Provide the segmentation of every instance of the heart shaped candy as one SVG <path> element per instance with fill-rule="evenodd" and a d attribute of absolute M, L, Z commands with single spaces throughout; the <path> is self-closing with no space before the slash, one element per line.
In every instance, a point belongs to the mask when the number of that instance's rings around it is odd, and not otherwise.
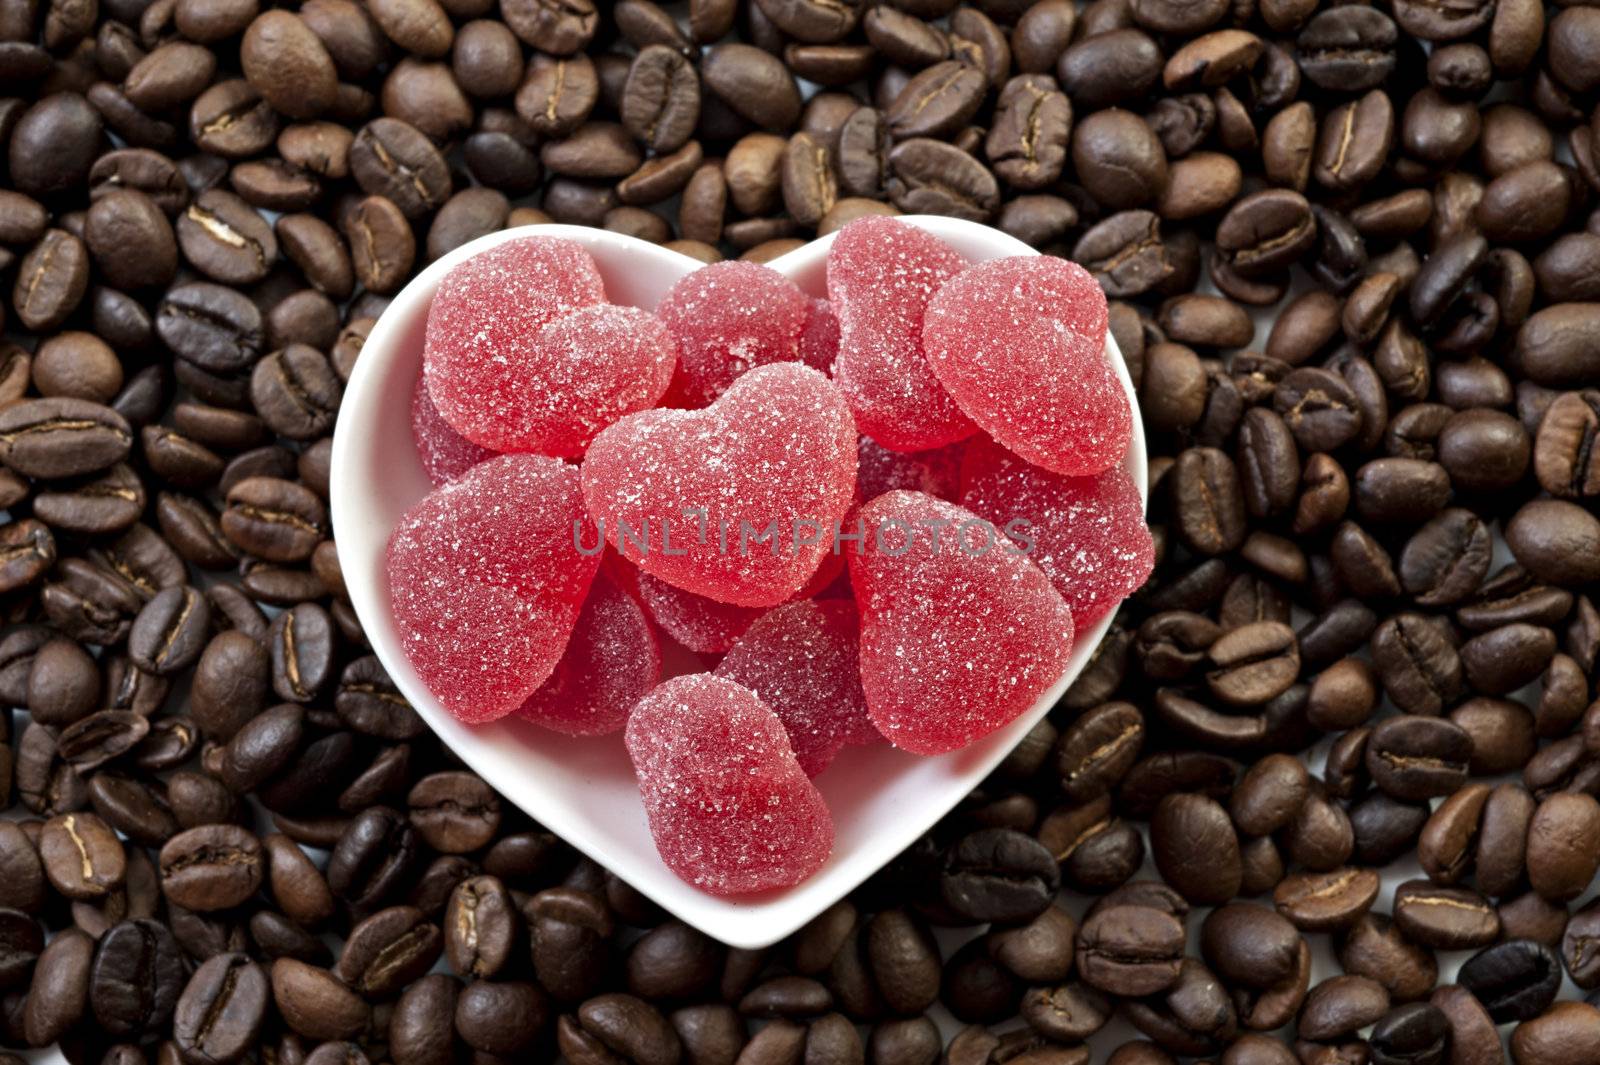
<path fill-rule="evenodd" d="M 624 739 L 636 771 L 651 831 L 663 861 L 685 880 L 715 894 L 740 894 L 791 885 L 807 878 L 828 859 L 835 829 L 825 802 L 797 763 L 781 720 L 752 691 L 728 679 L 697 673 L 664 682 L 636 705 L 628 720 Z"/>
<path fill-rule="evenodd" d="M 710 407 L 695 411 L 659 409 L 630 415 L 603 431 L 592 444 L 583 463 L 583 493 L 591 515 L 618 553 L 667 583 L 711 599 L 742 606 L 770 606 L 790 598 L 804 586 L 833 545 L 832 535 L 854 495 L 857 441 L 853 420 L 841 394 L 823 374 L 795 362 L 755 368 L 742 376 Z"/>
<path fill-rule="evenodd" d="M 756 366 L 800 360 L 802 336 L 810 320 L 812 302 L 791 280 L 760 264 L 735 259 L 705 266 L 677 282 L 657 307 L 657 313 L 681 346 L 677 385 L 684 401 L 692 407 L 704 406 L 723 394 L 738 376 Z M 815 367 L 827 371 L 827 363 Z"/>
<path fill-rule="evenodd" d="M 596 535 L 584 512 L 577 468 L 554 458 L 506 454 L 475 465 L 456 480 L 430 493 L 406 512 L 389 536 L 386 567 L 392 610 L 406 657 L 440 703 L 458 719 L 471 723 L 491 721 L 515 710 L 551 673 L 561 657 L 599 563 L 598 554 L 585 555 L 574 546 L 577 539 L 592 543 Z"/>
<path fill-rule="evenodd" d="M 927 307 L 922 336 L 928 364 L 961 409 L 1001 444 L 1033 464 L 1070 476 L 1100 473 L 1117 463 L 1128 449 L 1132 434 L 1131 407 L 1106 351 L 1108 312 L 1104 293 L 1090 274 L 1077 264 L 1049 256 L 1022 256 L 992 260 L 972 266 L 941 287 Z"/>
<path fill-rule="evenodd" d="M 924 355 L 921 337 L 925 307 L 941 285 L 961 272 L 968 263 L 953 247 L 931 234 L 891 217 L 869 216 L 849 223 L 837 233 L 826 262 L 828 295 L 839 323 L 839 345 L 833 374 L 863 432 L 887 448 L 904 451 L 924 450 L 961 440 L 974 432 L 973 424 L 939 382 Z"/>
<path fill-rule="evenodd" d="M 565 239 L 531 236 L 509 240 L 460 262 L 443 277 L 429 308 L 424 349 L 424 370 L 430 394 L 440 414 L 457 432 L 480 446 L 497 451 L 534 451 L 528 406 L 543 385 L 543 375 L 533 348 L 541 329 L 577 309 L 602 303 L 607 295 L 594 259 L 581 245 Z"/>
<path fill-rule="evenodd" d="M 1074 641 L 1072 611 L 1042 570 L 990 523 L 967 510 L 920 492 L 895 490 L 872 499 L 858 512 L 866 532 L 863 551 L 847 556 L 861 618 L 860 667 L 869 714 L 879 731 L 894 745 L 917 754 L 934 755 L 958 749 L 1006 725 L 1029 708 L 1065 672 Z"/>

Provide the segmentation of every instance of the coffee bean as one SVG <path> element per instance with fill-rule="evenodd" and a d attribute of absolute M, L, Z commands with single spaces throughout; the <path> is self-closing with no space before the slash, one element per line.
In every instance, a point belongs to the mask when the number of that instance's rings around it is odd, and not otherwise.
<path fill-rule="evenodd" d="M 1600 522 L 1579 506 L 1563 500 L 1536 500 L 1526 504 L 1514 514 L 1504 531 L 1514 557 L 1537 578 L 1562 587 L 1581 584 L 1591 579 L 1595 566 L 1590 546 L 1600 540 Z"/>
<path fill-rule="evenodd" d="M 1563 792 L 1551 796 L 1540 803 L 1528 828 L 1527 855 L 1526 861 L 1530 885 L 1543 897 L 1556 902 L 1568 902 L 1585 889 L 1594 872 L 1586 871 L 1593 853 L 1586 840 L 1600 828 L 1600 804 L 1587 794 Z"/>
<path fill-rule="evenodd" d="M 1343 933 L 1338 943 L 1338 955 L 1341 966 L 1349 973 L 1370 978 L 1384 986 L 1393 1001 L 1413 1000 L 1426 995 L 1438 980 L 1438 966 L 1432 952 L 1409 941 L 1386 915 L 1368 913 Z"/>
<path fill-rule="evenodd" d="M 70 900 L 97 900 L 115 891 L 123 884 L 128 865 L 123 844 L 103 820 L 92 813 L 66 813 L 57 815 L 46 822 L 40 833 L 38 845 L 46 875 L 54 888 Z"/>
<path fill-rule="evenodd" d="M 1494 941 L 1499 934 L 1499 920 L 1492 906 L 1473 891 L 1461 888 L 1442 887 L 1415 880 L 1400 884 L 1395 890 L 1394 917 L 1397 925 L 1406 936 L 1421 945 L 1444 950 L 1456 950 L 1484 946 Z"/>
<path fill-rule="evenodd" d="M 213 280 L 227 284 L 247 284 L 264 279 L 277 255 L 277 244 L 270 225 L 247 203 L 237 196 L 217 189 L 201 192 L 178 219 L 175 227 L 179 247 L 190 264 Z"/>
<path fill-rule="evenodd" d="M 272 997 L 285 1022 L 295 1031 L 312 1040 L 346 1039 L 356 1035 L 369 1022 L 370 1008 L 330 972 L 290 958 L 280 958 L 272 964 L 270 975 Z"/>
<path fill-rule="evenodd" d="M 1372 636 L 1372 652 L 1385 691 L 1404 710 L 1410 713 L 1438 713 L 1454 702 L 1461 692 L 1463 670 L 1458 652 L 1431 622 L 1417 614 L 1400 614 L 1383 622 Z"/>
<path fill-rule="evenodd" d="M 190 829 L 174 837 L 162 848 L 159 861 L 163 894 L 171 901 L 189 910 L 207 912 L 231 908 L 249 898 L 262 883 L 264 863 L 259 840 L 252 834 L 233 825 L 211 824 Z"/>
<path fill-rule="evenodd" d="M 74 928 L 68 928 L 54 938 L 40 951 L 23 1009 L 22 1028 L 28 1043 L 34 1046 L 46 1046 L 57 1041 L 85 1016 L 94 948 L 94 939 Z"/>
<path fill-rule="evenodd" d="M 1111 994 L 1127 996 L 1155 994 L 1171 986 L 1178 978 L 1184 940 L 1183 924 L 1171 914 L 1146 906 L 1112 906 L 1099 910 L 1088 918 L 1079 932 L 1077 951 L 1077 964 L 1082 978 L 1093 987 Z"/>
<path fill-rule="evenodd" d="M 1168 164 L 1164 148 L 1144 118 L 1115 107 L 1087 115 L 1076 124 L 1072 137 L 1072 158 L 1080 179 L 1093 197 L 1112 211 L 1141 207 L 1155 200 L 1167 182 Z"/>
<path fill-rule="evenodd" d="M 1396 65 L 1395 45 L 1398 35 L 1394 21 L 1381 12 L 1371 9 L 1348 10 L 1330 9 L 1320 13 L 1307 23 L 1296 40 L 1299 64 L 1306 77 L 1320 87 L 1336 92 L 1353 93 L 1370 89 L 1384 81 Z"/>
<path fill-rule="evenodd" d="M 371 292 L 385 294 L 398 291 L 410 271 L 415 259 L 415 237 L 401 209 L 387 197 L 374 195 L 360 200 L 344 218 L 343 233 L 349 245 L 356 279 Z"/>
<path fill-rule="evenodd" d="M 100 938 L 92 964 L 89 987 L 89 1004 L 97 1022 L 110 1034 L 120 1036 L 159 1031 L 171 1017 L 186 980 L 185 967 L 178 944 L 167 927 L 153 920 L 141 919 L 116 924 Z"/>
<path fill-rule="evenodd" d="M 1244 499 L 1234 464 L 1224 452 L 1210 448 L 1189 448 L 1181 454 L 1171 475 L 1179 534 L 1192 549 L 1205 554 L 1219 554 L 1235 549 L 1242 543 L 1245 530 Z"/>
<path fill-rule="evenodd" d="M 999 205 L 999 187 L 994 175 L 971 155 L 949 144 L 925 138 L 913 138 L 899 142 L 888 154 L 887 193 L 896 206 L 908 213 L 933 213 L 982 222 L 991 218 Z"/>
<path fill-rule="evenodd" d="M 1226 703 L 1236 706 L 1257 706 L 1281 695 L 1295 680 L 1299 671 L 1299 655 L 1294 633 L 1287 625 L 1278 622 L 1262 621 L 1236 628 L 1220 637 L 1207 651 L 1212 669 L 1206 674 L 1206 683 L 1212 694 Z"/>

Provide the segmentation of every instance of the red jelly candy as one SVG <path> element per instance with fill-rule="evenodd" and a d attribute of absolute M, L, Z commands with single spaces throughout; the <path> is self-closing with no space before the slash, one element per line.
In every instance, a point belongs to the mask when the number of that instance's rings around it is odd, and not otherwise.
<path fill-rule="evenodd" d="M 815 777 L 824 770 L 844 745 L 873 742 L 880 737 L 867 714 L 858 661 L 858 620 L 854 604 L 846 600 L 820 601 L 804 600 L 773 608 L 749 626 L 714 670 L 714 675 L 738 682 L 756 693 L 779 717 L 787 731 L 796 757 L 807 776 Z"/>
<path fill-rule="evenodd" d="M 710 407 L 697 411 L 657 410 L 630 415 L 599 434 L 583 463 L 583 491 L 591 514 L 617 552 L 651 575 L 699 595 L 742 606 L 770 606 L 789 599 L 806 584 L 832 545 L 832 531 L 853 500 L 857 437 L 849 411 L 837 389 L 820 373 L 795 362 L 756 368 L 742 376 Z"/>
<path fill-rule="evenodd" d="M 655 624 L 675 641 L 692 651 L 704 654 L 719 654 L 728 650 L 753 621 L 764 612 L 758 608 L 742 607 L 716 601 L 673 586 L 646 573 L 638 573 L 640 597 Z"/>
<path fill-rule="evenodd" d="M 658 304 L 657 312 L 679 342 L 681 364 L 678 385 L 691 406 L 704 406 L 723 394 L 740 375 L 758 366 L 799 360 L 801 336 L 811 316 L 810 301 L 791 280 L 763 265 L 737 260 L 710 264 L 679 280 Z"/>
<path fill-rule="evenodd" d="M 541 329 L 575 310 L 604 302 L 605 294 L 598 267 L 585 249 L 568 239 L 524 236 L 492 247 L 457 265 L 443 278 L 429 308 L 424 350 L 427 383 L 432 399 L 447 422 L 470 441 L 497 451 L 528 451 L 529 410 L 546 386 L 543 367 L 534 347 Z"/>
<path fill-rule="evenodd" d="M 808 878 L 824 864 L 832 849 L 834 831 L 831 816 L 819 792 L 798 765 L 781 720 L 752 691 L 734 682 L 707 674 L 679 676 L 660 685 L 633 708 L 624 736 L 638 779 L 651 833 L 664 863 L 684 880 L 715 895 L 737 895 L 791 886 Z"/>
<path fill-rule="evenodd" d="M 969 444 L 962 472 L 962 505 L 1010 532 L 1071 606 L 1077 631 L 1086 629 L 1144 583 L 1154 566 L 1154 547 L 1137 489 L 1123 465 L 1086 477 L 1065 477 L 1029 464 L 986 440 Z"/>
<path fill-rule="evenodd" d="M 641 604 L 614 582 L 603 566 L 594 580 L 563 655 L 549 679 L 520 707 L 519 714 L 549 729 L 571 735 L 602 735 L 622 729 L 634 704 L 655 686 L 660 677 L 661 659 L 657 642 Z"/>
<path fill-rule="evenodd" d="M 1073 645 L 1072 611 L 1045 574 L 993 526 L 967 510 L 923 493 L 893 490 L 862 506 L 860 514 L 867 531 L 864 552 L 847 556 L 861 618 L 860 660 L 863 685 L 872 722 L 892 744 L 914 753 L 930 755 L 956 750 L 1002 727 L 1030 709 L 1039 697 L 1064 674 Z"/>
<path fill-rule="evenodd" d="M 412 433 L 424 471 L 433 485 L 437 487 L 455 479 L 478 463 L 496 454 L 473 443 L 460 435 L 440 416 L 429 395 L 423 375 L 419 373 L 413 392 L 411 411 Z"/>
<path fill-rule="evenodd" d="M 523 402 L 524 450 L 572 458 L 580 457 L 597 433 L 626 414 L 652 408 L 666 392 L 677 360 L 677 345 L 658 316 L 634 307 L 603 304 L 579 309 L 542 328 L 531 351 L 540 366 L 538 382 Z"/>
<path fill-rule="evenodd" d="M 1131 440 L 1132 416 L 1127 396 L 1106 352 L 1107 304 L 1103 291 L 1088 272 L 1076 264 L 1051 256 L 1021 256 L 977 263 L 943 286 L 928 305 L 923 334 L 924 348 L 934 373 L 964 411 L 1003 446 L 1035 465 L 1070 476 L 1098 473 L 1120 462 Z"/>
<path fill-rule="evenodd" d="M 922 230 L 890 217 L 870 216 L 849 223 L 839 231 L 827 257 L 827 289 L 841 331 L 834 376 L 848 400 L 861 431 L 889 449 L 912 451 L 933 448 L 965 438 L 976 429 L 933 374 L 922 349 L 923 312 L 939 286 L 962 271 L 966 261 L 947 244 Z"/>
<path fill-rule="evenodd" d="M 480 463 L 452 482 L 432 492 L 404 515 L 389 537 L 386 567 L 394 616 L 408 658 L 425 684 L 451 714 L 468 723 L 484 723 L 512 712 L 551 674 L 562 654 L 600 560 L 580 553 L 574 539 L 593 544 L 597 535 L 584 512 L 576 467 L 548 457 L 506 454 Z"/>
<path fill-rule="evenodd" d="M 857 498 L 863 501 L 868 501 L 885 492 L 900 489 L 924 492 L 953 502 L 959 494 L 962 456 L 967 445 L 963 442 L 921 452 L 902 452 L 889 450 L 866 436 L 860 436 L 858 450 Z"/>

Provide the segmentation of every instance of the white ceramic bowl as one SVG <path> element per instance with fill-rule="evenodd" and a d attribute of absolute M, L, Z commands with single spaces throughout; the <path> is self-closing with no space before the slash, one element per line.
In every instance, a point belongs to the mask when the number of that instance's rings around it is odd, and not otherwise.
<path fill-rule="evenodd" d="M 383 564 L 388 534 L 404 512 L 430 490 L 410 435 L 409 407 L 414 381 L 420 371 L 426 313 L 440 280 L 454 265 L 498 243 L 534 232 L 573 239 L 587 247 L 599 264 L 611 301 L 652 309 L 673 283 L 702 264 L 632 237 L 590 228 L 551 225 L 499 232 L 471 242 L 430 265 L 403 289 L 370 333 L 345 392 L 334 438 L 330 503 L 343 572 L 351 599 L 373 649 L 399 688 L 443 741 L 508 800 L 689 925 L 733 946 L 752 948 L 774 943 L 829 906 L 908 846 L 978 784 L 1053 705 L 1082 669 L 1111 622 L 1109 617 L 1079 636 L 1067 673 L 1021 719 L 964 750 L 933 758 L 919 758 L 884 745 L 848 748 L 817 781 L 837 825 L 834 853 L 819 873 L 792 889 L 752 897 L 724 898 L 704 893 L 681 880 L 662 863 L 650 837 L 634 777 L 620 736 L 583 739 L 561 736 L 516 719 L 472 728 L 443 711 L 406 660 L 391 612 Z M 910 215 L 903 220 L 933 233 L 975 261 L 1035 253 L 1028 246 L 990 227 L 942 217 Z M 770 263 L 812 295 L 824 295 L 827 236 Z M 1137 415 L 1126 465 L 1143 498 L 1147 495 L 1146 441 Z M 1136 397 L 1113 341 L 1108 337 L 1108 351 L 1137 414 Z"/>

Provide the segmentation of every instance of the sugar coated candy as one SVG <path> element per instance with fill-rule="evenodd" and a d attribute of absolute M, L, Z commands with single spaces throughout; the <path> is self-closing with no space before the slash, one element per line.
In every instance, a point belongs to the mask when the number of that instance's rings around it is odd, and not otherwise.
<path fill-rule="evenodd" d="M 935 374 L 962 409 L 998 442 L 1031 463 L 1059 473 L 1076 476 L 1102 472 L 1121 460 L 1131 440 L 1132 415 L 1127 396 L 1106 351 L 1108 313 L 1105 295 L 1091 274 L 1076 264 L 1053 256 L 1022 256 L 977 263 L 940 288 L 928 306 L 923 335 L 925 352 Z"/>
<path fill-rule="evenodd" d="M 805 880 L 824 864 L 831 852 L 834 832 L 831 816 L 819 792 L 799 767 L 780 718 L 754 693 L 738 683 L 708 674 L 692 674 L 667 680 L 634 706 L 624 736 L 638 779 L 651 834 L 665 864 L 685 881 L 717 895 L 745 894 L 790 886 Z"/>
<path fill-rule="evenodd" d="M 871 215 L 849 223 L 839 231 L 827 257 L 828 297 L 839 324 L 839 347 L 833 375 L 846 396 L 861 431 L 889 449 L 913 451 L 932 448 L 964 439 L 975 427 L 936 378 L 922 351 L 924 309 L 940 286 L 963 270 L 967 263 L 953 248 L 926 232 L 894 218 Z"/>
<path fill-rule="evenodd" d="M 819 601 L 803 600 L 774 607 L 750 625 L 714 670 L 714 675 L 735 681 L 753 691 L 776 713 L 786 729 L 797 760 L 808 776 L 814 777 L 824 770 L 844 745 L 877 741 L 880 737 L 867 714 L 858 661 L 858 620 L 854 604 L 847 600 Z"/>
<path fill-rule="evenodd" d="M 931 755 L 959 749 L 1015 720 L 1065 673 L 1075 630 L 1070 608 L 1042 570 L 989 523 L 965 509 L 919 492 L 891 491 L 862 506 L 860 515 L 868 533 L 863 552 L 846 555 L 861 619 L 860 658 L 863 687 L 871 720 L 891 743 L 913 753 Z"/>
<path fill-rule="evenodd" d="M 533 236 L 507 240 L 460 263 L 444 276 L 429 308 L 424 353 L 427 384 L 434 403 L 447 422 L 469 440 L 496 451 L 528 451 L 529 419 L 537 391 L 545 387 L 543 367 L 534 349 L 541 329 L 578 309 L 605 301 L 603 282 L 592 256 L 576 242 L 560 238 Z"/>
<path fill-rule="evenodd" d="M 868 501 L 885 492 L 898 489 L 919 491 L 954 502 L 959 495 L 962 458 L 966 444 L 962 442 L 924 451 L 912 452 L 895 451 L 885 448 L 866 436 L 860 436 L 858 449 L 857 497 L 863 501 Z"/>
<path fill-rule="evenodd" d="M 583 491 L 590 513 L 617 552 L 647 573 L 695 594 L 741 606 L 771 606 L 790 598 L 805 585 L 832 546 L 832 531 L 854 498 L 857 441 L 853 419 L 840 393 L 825 376 L 799 363 L 758 367 L 742 376 L 709 408 L 691 411 L 659 409 L 627 416 L 597 436 L 583 462 Z"/>
<path fill-rule="evenodd" d="M 412 434 L 424 471 L 433 485 L 437 487 L 457 478 L 473 466 L 495 454 L 461 436 L 440 416 L 429 395 L 423 375 L 419 373 L 413 392 L 411 411 Z"/>
<path fill-rule="evenodd" d="M 677 385 L 690 406 L 704 406 L 719 397 L 740 375 L 757 366 L 800 360 L 801 335 L 811 317 L 811 302 L 792 281 L 763 265 L 737 260 L 710 264 L 680 279 L 664 296 L 656 310 L 680 345 L 681 368 Z"/>
<path fill-rule="evenodd" d="M 1138 490 L 1122 463 L 1102 473 L 1083 477 L 1063 477 L 1023 461 L 986 439 L 969 442 L 962 470 L 962 505 L 1011 533 L 1014 540 L 1029 547 L 1029 557 L 1044 571 L 1072 609 L 1075 626 L 1081 633 L 1144 583 L 1154 566 L 1154 549 Z"/>
<path fill-rule="evenodd" d="M 660 648 L 641 604 L 613 580 L 604 565 L 594 579 L 564 653 L 548 680 L 524 702 L 518 714 L 552 730 L 572 735 L 601 735 L 622 730 L 632 706 L 656 685 L 661 672 Z"/>
<path fill-rule="evenodd" d="M 702 654 L 719 654 L 728 650 L 753 621 L 763 614 L 762 609 L 727 604 L 678 588 L 646 573 L 639 573 L 638 578 L 640 597 L 654 623 L 671 638 L 689 650 Z"/>
<path fill-rule="evenodd" d="M 561 657 L 599 563 L 599 556 L 580 553 L 574 541 L 595 542 L 597 536 L 584 511 L 577 468 L 554 458 L 506 454 L 484 461 L 414 505 L 394 528 L 388 543 L 386 568 L 393 611 L 406 655 L 425 684 L 451 714 L 468 723 L 488 722 L 512 712 L 550 676 Z"/>
<path fill-rule="evenodd" d="M 535 385 L 524 400 L 522 450 L 565 457 L 579 458 L 597 433 L 624 415 L 654 407 L 669 387 L 677 357 L 677 345 L 658 316 L 635 307 L 601 304 L 579 309 L 545 326 L 536 337 L 531 354 L 540 367 Z"/>

